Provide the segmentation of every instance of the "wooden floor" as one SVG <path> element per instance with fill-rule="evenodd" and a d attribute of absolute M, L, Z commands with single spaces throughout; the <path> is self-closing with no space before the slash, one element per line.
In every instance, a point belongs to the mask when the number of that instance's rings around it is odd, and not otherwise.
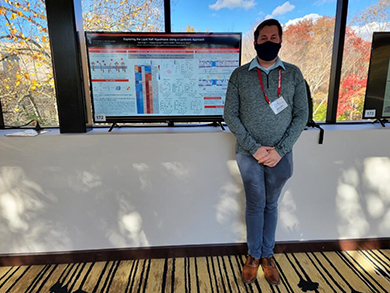
<path fill-rule="evenodd" d="M 215 292 L 344 292 L 390 292 L 390 250 L 367 250 L 359 251 L 304 253 L 291 253 L 274 255 L 281 275 L 281 284 L 277 286 L 270 286 L 264 279 L 262 270 L 259 269 L 257 281 L 250 285 L 244 284 L 240 278 L 240 273 L 246 256 L 203 257 L 121 261 L 51 265 L 8 267 L 0 267 L 0 292 L 51 292 L 55 293 L 80 292 Z"/>

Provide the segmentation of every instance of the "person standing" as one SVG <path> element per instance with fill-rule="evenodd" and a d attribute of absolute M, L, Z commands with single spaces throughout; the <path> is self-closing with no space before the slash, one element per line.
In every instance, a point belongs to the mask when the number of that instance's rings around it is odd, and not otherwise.
<path fill-rule="evenodd" d="M 247 235 L 248 255 L 242 273 L 242 280 L 246 283 L 251 283 L 256 280 L 258 268 L 261 263 L 266 280 L 271 284 L 279 285 L 280 281 L 279 274 L 273 257 L 273 253 L 278 214 L 278 200 L 284 185 L 292 175 L 293 169 L 292 148 L 304 129 L 308 118 L 308 104 L 305 81 L 299 67 L 283 61 L 277 56 L 282 43 L 282 27 L 276 19 L 268 19 L 259 24 L 254 33 L 254 45 L 257 55 L 251 62 L 235 69 L 230 77 L 227 90 L 224 112 L 224 119 L 227 125 L 236 138 L 236 158 L 243 182 L 246 199 L 246 209 L 245 214 Z"/>

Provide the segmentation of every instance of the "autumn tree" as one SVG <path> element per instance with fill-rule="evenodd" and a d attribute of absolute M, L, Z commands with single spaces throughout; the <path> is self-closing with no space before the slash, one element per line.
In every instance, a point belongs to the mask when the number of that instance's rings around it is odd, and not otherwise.
<path fill-rule="evenodd" d="M 298 65 L 301 70 L 310 87 L 313 100 L 313 115 L 315 120 L 320 121 L 324 121 L 326 117 L 326 106 L 330 72 L 333 43 L 334 27 L 335 19 L 327 16 L 316 19 L 304 19 L 294 24 L 284 27 L 283 40 L 281 55 L 282 60 Z"/>
<path fill-rule="evenodd" d="M 335 18 L 325 16 L 315 19 L 303 19 L 295 23 L 283 27 L 283 43 L 280 55 L 283 60 L 298 65 L 302 71 L 305 78 L 309 83 L 313 99 L 313 114 L 316 121 L 325 121 L 326 113 L 333 43 Z M 369 62 L 372 32 L 390 29 L 390 0 L 379 0 L 378 2 L 368 7 L 354 16 L 346 28 L 339 96 L 339 102 L 337 116 L 337 120 L 361 120 L 367 79 L 367 74 Z M 249 62 L 254 54 L 253 47 L 252 31 L 248 31 L 244 36 L 243 49 L 243 62 Z M 369 36 L 368 40 L 363 36 Z"/>
<path fill-rule="evenodd" d="M 196 28 L 190 25 L 187 25 L 185 28 L 185 32 L 192 33 L 201 33 L 200 30 L 194 29 Z M 207 33 L 211 32 L 208 29 L 207 28 L 205 31 L 201 31 Z"/>
<path fill-rule="evenodd" d="M 38 121 L 43 125 L 58 125 L 58 117 L 55 96 L 51 57 L 44 0 L 21 0 L 17 1 L 3 0 L 0 5 L 0 96 L 6 125 L 21 125 L 32 120 Z M 161 31 L 163 27 L 163 0 L 125 0 L 121 1 L 103 0 L 85 0 L 83 4 L 84 30 L 107 31 L 141 31 L 146 32 Z"/>
<path fill-rule="evenodd" d="M 3 70 L 0 73 L 0 98 L 3 105 L 3 109 L 6 122 L 9 125 L 20 125 L 33 120 L 39 121 L 42 124 L 50 125 L 57 124 L 57 112 L 55 104 L 54 89 L 50 50 L 48 39 L 46 19 L 43 1 L 29 1 L 25 0 L 17 2 L 8 0 L 4 0 L 0 6 L 0 59 Z"/>
<path fill-rule="evenodd" d="M 361 120 L 366 89 L 371 43 L 372 35 L 374 31 L 385 31 L 390 29 L 390 0 L 377 0 L 379 1 L 369 6 L 352 17 L 352 20 L 346 30 L 346 38 L 343 59 L 343 63 L 339 97 L 339 103 L 337 115 L 339 120 Z"/>
<path fill-rule="evenodd" d="M 337 114 L 337 120 L 362 120 L 362 114 L 366 89 L 368 68 L 369 63 L 371 42 L 363 40 L 361 37 L 357 36 L 355 32 L 348 26 L 346 30 L 341 77 L 339 93 L 339 100 Z"/>
<path fill-rule="evenodd" d="M 305 78 L 310 86 L 311 92 L 313 99 L 313 116 L 316 121 L 324 121 L 326 118 L 326 112 L 333 45 L 334 30 L 335 18 L 325 16 L 317 19 L 303 19 L 295 23 L 284 27 L 282 50 L 280 54 L 282 60 L 295 64 L 300 67 Z M 367 65 L 369 54 L 370 43 L 365 41 L 354 32 L 351 27 L 347 26 L 346 30 L 344 51 L 343 58 L 343 67 L 339 98 L 339 102 L 338 119 L 351 120 L 361 119 L 361 113 L 363 106 L 363 99 L 365 87 Z"/>
<path fill-rule="evenodd" d="M 374 31 L 383 31 L 390 30 L 390 0 L 377 0 L 379 1 L 369 6 L 360 12 L 353 16 L 350 25 L 362 27 L 362 33 L 366 33 L 366 35 L 371 36 Z"/>
<path fill-rule="evenodd" d="M 361 120 L 362 116 L 364 98 L 366 87 L 367 78 L 364 76 L 352 73 L 348 75 L 341 80 L 340 89 L 338 108 L 338 120 Z"/>
<path fill-rule="evenodd" d="M 155 32 L 162 31 L 164 22 L 164 11 L 163 0 L 88 0 L 83 0 L 83 14 L 84 30 L 96 31 L 141 32 Z"/>
<path fill-rule="evenodd" d="M 253 32 L 256 28 L 252 28 L 252 30 L 247 31 L 244 35 L 243 33 L 241 56 L 241 64 L 245 64 L 249 62 L 256 56 L 256 52 L 254 48 L 254 36 Z"/>
<path fill-rule="evenodd" d="M 193 26 L 187 25 L 185 29 L 185 31 L 191 33 L 195 33 L 195 28 Z"/>
<path fill-rule="evenodd" d="M 334 18 L 327 17 L 323 17 L 317 20 L 304 19 L 294 24 L 283 27 L 283 42 L 280 56 L 282 60 L 295 64 L 300 67 L 306 80 L 310 84 L 314 105 L 314 116 L 317 121 L 325 120 L 326 114 L 326 105 L 331 61 L 334 29 Z M 253 44 L 253 32 L 254 26 L 253 29 L 245 33 L 243 37 L 242 64 L 249 62 L 256 54 Z"/>

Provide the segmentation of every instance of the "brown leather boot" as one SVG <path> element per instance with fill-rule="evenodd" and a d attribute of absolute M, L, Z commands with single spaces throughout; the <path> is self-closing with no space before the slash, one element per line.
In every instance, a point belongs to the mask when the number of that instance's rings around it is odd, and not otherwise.
<path fill-rule="evenodd" d="M 245 283 L 249 284 L 256 280 L 257 276 L 258 266 L 259 268 L 260 259 L 257 259 L 253 257 L 250 255 L 247 256 L 246 262 L 243 268 L 242 275 L 242 279 Z"/>
<path fill-rule="evenodd" d="M 280 277 L 278 271 L 276 267 L 275 262 L 272 256 L 271 257 L 265 258 L 261 258 L 261 263 L 264 273 L 264 275 L 266 279 L 268 282 L 269 283 L 273 285 L 279 285 L 280 283 Z"/>

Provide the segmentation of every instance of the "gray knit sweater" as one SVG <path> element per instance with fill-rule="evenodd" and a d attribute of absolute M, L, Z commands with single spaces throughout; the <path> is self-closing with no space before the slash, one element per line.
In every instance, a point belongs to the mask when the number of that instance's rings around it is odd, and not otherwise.
<path fill-rule="evenodd" d="M 235 69 L 230 78 L 227 91 L 224 112 L 224 119 L 230 130 L 235 136 L 237 140 L 236 147 L 236 151 L 241 153 L 253 155 L 257 151 L 260 146 L 273 146 L 278 153 L 282 157 L 287 153 L 292 150 L 294 144 L 298 139 L 306 124 L 308 119 L 308 102 L 305 83 L 302 73 L 295 65 L 284 62 L 285 70 L 282 70 L 282 78 L 281 95 L 289 106 L 277 115 L 272 110 L 266 101 L 260 86 L 258 75 L 256 68 L 248 71 L 250 63 L 246 64 Z M 270 71 L 268 75 L 261 70 L 264 87 L 266 93 L 271 102 L 277 99 L 278 77 L 278 67 Z"/>

